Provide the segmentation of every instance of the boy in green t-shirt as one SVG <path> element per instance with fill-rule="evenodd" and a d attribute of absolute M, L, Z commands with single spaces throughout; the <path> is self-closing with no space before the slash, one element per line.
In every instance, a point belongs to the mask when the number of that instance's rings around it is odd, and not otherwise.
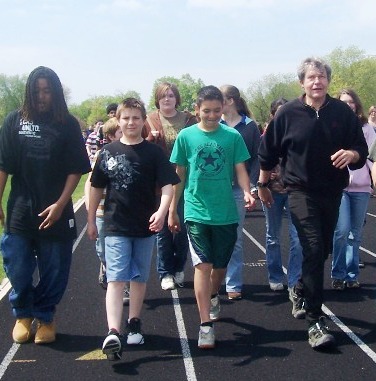
<path fill-rule="evenodd" d="M 219 319 L 220 306 L 218 292 L 225 275 L 227 265 L 230 259 L 237 236 L 238 213 L 232 191 L 232 184 L 235 174 L 243 191 L 247 209 L 255 207 L 255 201 L 250 194 L 250 183 L 244 163 L 249 157 L 248 151 L 241 135 L 235 130 L 219 123 L 221 118 L 224 99 L 220 90 L 213 86 L 206 86 L 199 91 L 195 110 L 200 119 L 199 123 L 184 129 L 179 133 L 171 155 L 170 161 L 176 164 L 176 170 L 182 182 L 174 186 L 174 194 L 169 213 L 169 227 L 172 232 L 180 230 L 180 223 L 177 213 L 177 205 L 184 189 L 185 209 L 184 219 L 187 229 L 193 265 L 195 266 L 194 287 L 201 321 L 198 344 L 199 348 L 214 348 L 215 342 L 213 322 Z"/>

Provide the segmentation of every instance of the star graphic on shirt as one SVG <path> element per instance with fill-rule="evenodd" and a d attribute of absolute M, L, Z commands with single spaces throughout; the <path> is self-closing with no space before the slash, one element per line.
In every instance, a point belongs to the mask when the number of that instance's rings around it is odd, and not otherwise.
<path fill-rule="evenodd" d="M 206 167 L 208 165 L 213 165 L 214 167 L 214 164 L 217 159 L 213 157 L 211 153 L 209 153 L 207 157 L 203 157 L 203 159 L 205 162 Z"/>
<path fill-rule="evenodd" d="M 222 171 L 224 165 L 225 159 L 223 154 L 221 150 L 216 146 L 211 145 L 207 145 L 199 150 L 197 153 L 197 166 L 205 175 L 210 177 L 215 175 Z"/>

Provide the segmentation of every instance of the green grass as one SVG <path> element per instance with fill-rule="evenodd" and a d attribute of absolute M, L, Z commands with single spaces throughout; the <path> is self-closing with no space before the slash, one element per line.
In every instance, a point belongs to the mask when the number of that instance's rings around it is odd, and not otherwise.
<path fill-rule="evenodd" d="M 84 185 L 86 181 L 88 174 L 84 175 L 83 175 L 75 191 L 72 196 L 73 202 L 74 203 L 81 199 L 83 197 L 84 193 Z M 5 213 L 6 210 L 6 204 L 8 199 L 10 188 L 10 180 L 9 178 L 5 188 L 3 197 L 2 202 L 2 206 Z M 0 256 L 0 282 L 2 281 L 5 276 L 3 268 L 3 259 L 1 255 Z M 3 228 L 0 223 L 0 237 L 3 231 Z"/>

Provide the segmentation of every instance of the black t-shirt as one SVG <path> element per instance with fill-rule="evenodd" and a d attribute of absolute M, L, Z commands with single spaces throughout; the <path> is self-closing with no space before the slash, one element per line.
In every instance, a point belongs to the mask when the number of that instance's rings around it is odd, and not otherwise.
<path fill-rule="evenodd" d="M 104 226 L 105 234 L 109 236 L 147 237 L 153 234 L 149 229 L 149 220 L 151 216 L 157 209 L 158 198 L 156 193 L 157 187 L 161 188 L 166 185 L 171 184 L 175 185 L 180 181 L 171 164 L 161 148 L 154 144 L 144 141 L 135 145 L 127 145 L 118 141 L 105 145 L 99 155 L 93 170 L 91 178 L 92 186 L 98 188 L 107 188 L 104 211 Z"/>
<path fill-rule="evenodd" d="M 45 217 L 37 217 L 43 210 L 57 201 L 61 195 L 68 175 L 86 173 L 90 171 L 90 166 L 78 122 L 73 116 L 69 116 L 64 125 L 52 123 L 49 116 L 45 115 L 43 119 L 32 122 L 21 119 L 20 112 L 13 112 L 7 116 L 0 131 L 0 169 L 12 176 L 10 193 L 7 206 L 6 231 L 31 237 L 42 237 L 54 239 L 72 239 L 76 237 L 76 229 L 73 209 L 71 200 L 65 207 L 61 217 L 52 227 L 42 230 L 37 229 Z"/>

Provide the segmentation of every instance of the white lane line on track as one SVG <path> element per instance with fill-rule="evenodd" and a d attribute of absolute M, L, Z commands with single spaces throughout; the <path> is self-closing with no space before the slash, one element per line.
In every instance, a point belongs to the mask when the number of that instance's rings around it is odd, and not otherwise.
<path fill-rule="evenodd" d="M 192 357 L 190 351 L 188 340 L 185 327 L 183 316 L 180 304 L 179 297 L 177 290 L 171 290 L 175 315 L 176 319 L 179 336 L 181 345 L 184 364 L 186 371 L 187 381 L 197 381 Z"/>
<path fill-rule="evenodd" d="M 372 361 L 376 363 L 376 353 L 366 344 L 348 327 L 338 318 L 335 315 L 332 311 L 323 304 L 322 307 L 323 312 L 351 339 L 358 347 L 372 359 Z M 265 255 L 266 251 L 265 248 L 247 231 L 243 227 L 243 233 L 262 251 Z M 284 273 L 287 274 L 287 270 L 284 266 L 283 269 Z"/>
<path fill-rule="evenodd" d="M 372 217 L 376 217 L 376 215 L 375 214 L 367 213 L 367 215 Z"/>
<path fill-rule="evenodd" d="M 6 277 L 2 282 L 0 286 L 0 302 L 3 299 L 10 289 L 11 287 L 11 285 L 8 279 Z"/>
<path fill-rule="evenodd" d="M 373 252 L 360 246 L 359 249 L 376 258 L 376 254 Z"/>
<path fill-rule="evenodd" d="M 20 344 L 13 343 L 12 347 L 10 349 L 0 365 L 0 378 L 1 380 L 7 368 L 8 367 L 19 348 L 20 346 Z"/>
<path fill-rule="evenodd" d="M 12 346 L 2 361 L 0 365 L 0 380 L 1 380 L 9 365 L 13 359 L 17 352 L 20 346 L 20 344 L 13 343 Z M 75 242 L 73 248 L 72 252 L 74 252 L 81 240 L 87 229 L 87 224 L 86 224 L 78 237 Z M 74 206 L 74 212 L 76 213 L 78 209 L 83 205 L 84 199 L 79 200 Z M 3 296 L 3 292 L 5 288 L 2 289 L 0 295 L 0 300 L 4 297 L 11 287 L 9 280 L 6 284 L 7 290 Z"/>

